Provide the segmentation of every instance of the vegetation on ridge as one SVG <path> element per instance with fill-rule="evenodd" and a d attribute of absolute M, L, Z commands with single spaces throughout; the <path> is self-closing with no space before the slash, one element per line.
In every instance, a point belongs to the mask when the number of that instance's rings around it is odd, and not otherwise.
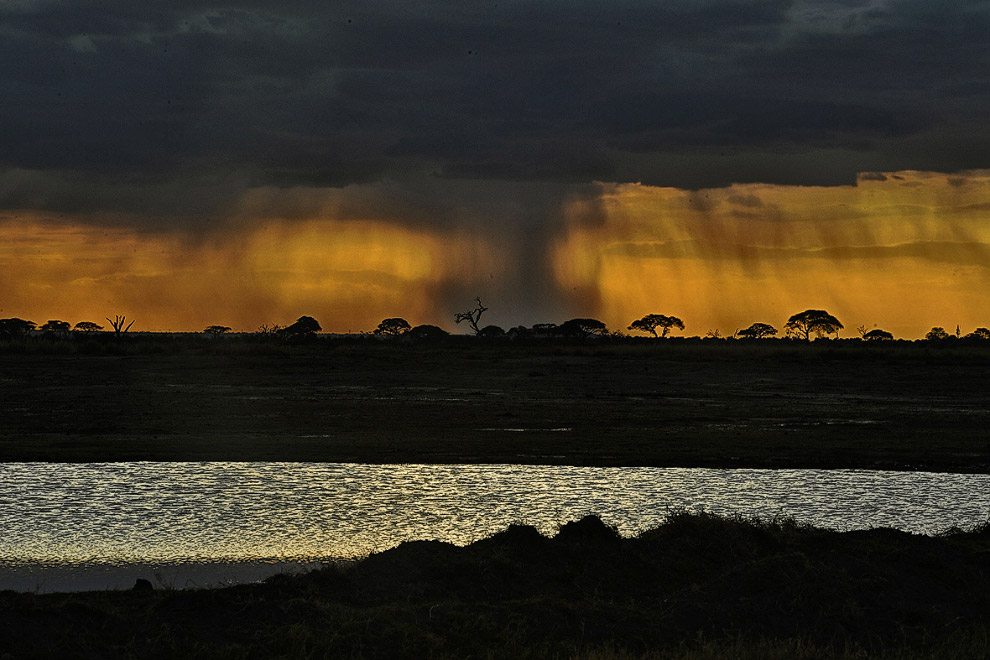
<path fill-rule="evenodd" d="M 276 576 L 261 584 L 215 590 L 102 592 L 75 594 L 0 594 L 0 645 L 10 657 L 155 658 L 661 658 L 850 658 L 979 657 L 986 649 L 990 611 L 990 579 L 985 560 L 990 548 L 988 527 L 931 538 L 884 529 L 841 533 L 801 526 L 787 520 L 759 521 L 676 512 L 662 526 L 625 539 L 594 516 L 564 525 L 552 539 L 541 536 L 533 527 L 515 526 L 463 548 L 434 541 L 411 542 L 371 556 L 350 568 L 330 567 L 301 576 Z"/>

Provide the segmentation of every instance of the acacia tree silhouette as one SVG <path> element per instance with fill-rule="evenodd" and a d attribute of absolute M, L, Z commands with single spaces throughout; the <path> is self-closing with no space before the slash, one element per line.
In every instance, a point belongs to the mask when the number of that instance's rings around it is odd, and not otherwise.
<path fill-rule="evenodd" d="M 827 334 L 836 333 L 844 327 L 837 319 L 826 311 L 809 309 L 790 317 L 785 326 L 788 336 L 810 340 L 810 334 L 814 332 L 818 338 Z"/>
<path fill-rule="evenodd" d="M 455 322 L 458 324 L 466 320 L 476 335 L 480 334 L 481 330 L 478 324 L 483 313 L 489 309 L 482 304 L 479 296 L 475 299 L 477 304 L 475 309 L 455 314 Z"/>
<path fill-rule="evenodd" d="M 679 318 L 660 314 L 650 314 L 638 320 L 632 322 L 628 329 L 652 333 L 654 337 L 667 337 L 671 329 L 675 327 L 681 330 L 684 330 L 684 324 Z M 657 328 L 662 328 L 661 334 L 657 335 Z"/>
<path fill-rule="evenodd" d="M 103 327 L 93 322 L 87 321 L 81 321 L 76 324 L 73 329 L 74 331 L 83 332 L 96 332 L 101 331 Z"/>
<path fill-rule="evenodd" d="M 0 319 L 0 337 L 7 338 L 11 338 L 23 336 L 35 329 L 36 325 L 34 322 L 14 317 L 12 318 Z"/>
<path fill-rule="evenodd" d="M 578 337 L 583 338 L 595 335 L 601 336 L 607 334 L 607 329 L 605 323 L 596 319 L 586 318 L 573 318 L 557 326 L 554 330 L 555 334 L 566 337 Z"/>
<path fill-rule="evenodd" d="M 410 330 L 411 326 L 406 320 L 400 317 L 395 317 L 391 318 L 387 318 L 380 322 L 372 334 L 379 335 L 398 336 Z"/>
<path fill-rule="evenodd" d="M 892 333 L 879 329 L 873 329 L 863 334 L 862 339 L 865 341 L 885 341 L 894 339 Z"/>
<path fill-rule="evenodd" d="M 46 333 L 52 335 L 66 336 L 69 332 L 71 327 L 68 322 L 59 320 L 49 320 L 39 328 Z"/>
<path fill-rule="evenodd" d="M 291 337 L 306 337 L 311 336 L 322 329 L 320 325 L 316 319 L 312 317 L 303 315 L 292 324 L 277 331 L 281 334 Z"/>
<path fill-rule="evenodd" d="M 232 327 L 221 325 L 211 325 L 204 329 L 204 333 L 212 335 L 220 335 L 230 331 Z"/>
<path fill-rule="evenodd" d="M 778 331 L 772 325 L 758 322 L 753 324 L 747 328 L 736 332 L 736 336 L 744 338 L 749 338 L 758 339 L 776 335 Z"/>

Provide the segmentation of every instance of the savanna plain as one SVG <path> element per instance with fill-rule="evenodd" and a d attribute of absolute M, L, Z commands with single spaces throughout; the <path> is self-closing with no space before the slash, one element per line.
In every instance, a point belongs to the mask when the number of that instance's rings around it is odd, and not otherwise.
<path fill-rule="evenodd" d="M 990 346 L 961 342 L 659 340 L 487 341 L 465 336 L 418 342 L 318 337 L 296 343 L 251 337 L 143 336 L 6 344 L 0 351 L 0 461 L 261 460 L 390 463 L 497 463 L 794 468 L 798 467 L 990 472 Z M 886 530 L 839 532 L 808 528 L 786 520 L 754 521 L 675 511 L 660 528 L 625 539 L 595 518 L 569 523 L 551 539 L 520 525 L 463 548 L 430 541 L 403 544 L 357 563 L 225 589 L 35 594 L 0 593 L 0 657 L 408 658 L 984 658 L 990 645 L 990 534 L 987 527 L 927 537 Z"/>

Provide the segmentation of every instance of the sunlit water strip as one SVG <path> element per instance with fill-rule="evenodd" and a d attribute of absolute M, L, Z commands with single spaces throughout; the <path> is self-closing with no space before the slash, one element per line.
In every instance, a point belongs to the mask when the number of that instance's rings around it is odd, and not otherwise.
<path fill-rule="evenodd" d="M 670 510 L 685 509 L 768 518 L 786 516 L 801 522 L 842 530 L 885 526 L 929 535 L 953 527 L 969 528 L 990 519 L 990 475 L 840 470 L 778 470 L 479 465 L 382 465 L 291 463 L 136 463 L 84 464 L 0 463 L 0 589 L 11 588 L 15 577 L 45 568 L 96 573 L 115 566 L 228 566 L 231 580 L 256 579 L 258 572 L 275 573 L 273 566 L 310 566 L 317 562 L 358 557 L 414 539 L 438 539 L 464 545 L 516 523 L 530 524 L 550 535 L 562 523 L 595 513 L 628 536 L 661 523 Z M 207 571 L 197 583 L 210 582 Z"/>

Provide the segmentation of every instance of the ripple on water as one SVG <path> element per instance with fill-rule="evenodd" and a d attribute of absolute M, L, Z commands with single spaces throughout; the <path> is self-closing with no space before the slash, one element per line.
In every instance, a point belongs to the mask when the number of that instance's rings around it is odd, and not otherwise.
<path fill-rule="evenodd" d="M 987 521 L 990 508 L 990 475 L 880 472 L 855 470 L 740 470 L 668 468 L 603 468 L 514 465 L 392 465 L 218 462 L 214 463 L 119 463 L 85 464 L 7 463 L 0 468 L 0 566 L 34 563 L 69 565 L 223 562 L 311 562 L 363 556 L 407 540 L 433 538 L 464 545 L 516 523 L 531 524 L 549 535 L 562 523 L 595 513 L 627 535 L 661 523 L 670 510 L 683 508 L 760 517 L 789 516 L 801 522 L 839 529 L 885 526 L 931 534 L 952 526 L 967 527 Z"/>

